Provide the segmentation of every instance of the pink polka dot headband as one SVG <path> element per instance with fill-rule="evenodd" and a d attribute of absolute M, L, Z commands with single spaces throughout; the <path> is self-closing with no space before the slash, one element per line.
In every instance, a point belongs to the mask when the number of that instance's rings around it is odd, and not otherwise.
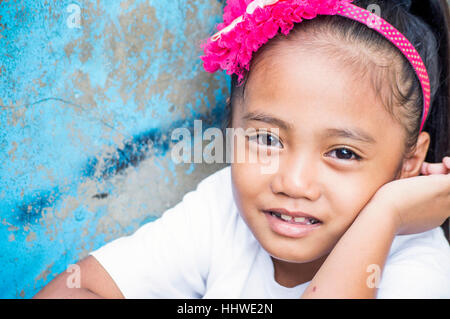
<path fill-rule="evenodd" d="M 339 15 L 362 23 L 375 30 L 381 34 L 398 48 L 408 60 L 414 69 L 422 86 L 424 103 L 420 132 L 423 128 L 430 108 L 430 84 L 427 71 L 420 56 L 414 47 L 405 36 L 401 34 L 398 30 L 376 14 L 351 4 L 352 0 L 228 0 L 224 10 L 223 18 L 224 22 L 217 25 L 218 32 L 208 39 L 206 43 L 202 45 L 205 55 L 200 57 L 204 63 L 204 70 L 213 73 L 220 69 L 225 70 L 228 75 L 234 74 L 238 75 L 238 83 L 241 84 L 245 73 L 249 68 L 253 52 L 255 52 L 266 42 L 277 35 L 279 30 L 286 36 L 296 23 L 300 23 L 304 19 L 312 19 L 319 15 Z"/>

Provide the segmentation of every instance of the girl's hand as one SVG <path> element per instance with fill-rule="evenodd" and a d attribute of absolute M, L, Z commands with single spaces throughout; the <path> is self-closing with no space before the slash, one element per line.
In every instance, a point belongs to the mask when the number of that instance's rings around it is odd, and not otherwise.
<path fill-rule="evenodd" d="M 425 162 L 423 164 L 421 168 L 421 174 L 423 175 L 444 174 L 449 174 L 450 170 L 450 157 L 444 157 L 443 162 L 441 163 L 432 164 Z"/>
<path fill-rule="evenodd" d="M 440 226 L 450 214 L 450 188 L 449 159 L 445 158 L 442 164 L 430 164 L 426 163 L 422 169 L 426 176 L 418 176 L 392 181 L 380 187 L 356 218 L 354 222 L 338 241 L 320 268 L 303 294 L 301 298 L 375 298 L 377 285 L 368 280 L 367 273 L 374 270 L 380 275 L 392 245 L 395 235 L 420 233 Z"/>
<path fill-rule="evenodd" d="M 442 164 L 434 164 L 424 163 L 422 170 L 425 176 L 417 176 L 393 181 L 384 185 L 377 191 L 372 199 L 389 207 L 392 209 L 385 210 L 387 214 L 380 218 L 391 218 L 398 235 L 424 232 L 439 226 L 450 216 L 450 157 L 445 157 Z"/>

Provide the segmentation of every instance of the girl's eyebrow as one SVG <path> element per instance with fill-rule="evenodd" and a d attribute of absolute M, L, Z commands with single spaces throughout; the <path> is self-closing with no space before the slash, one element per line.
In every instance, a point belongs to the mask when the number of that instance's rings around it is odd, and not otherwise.
<path fill-rule="evenodd" d="M 263 122 L 277 126 L 282 129 L 288 131 L 293 129 L 293 125 L 271 115 L 264 113 L 260 112 L 258 113 L 252 112 L 248 112 L 243 116 L 243 120 L 246 121 L 258 121 Z"/>
<path fill-rule="evenodd" d="M 350 129 L 346 128 L 329 128 L 325 130 L 324 136 L 327 137 L 338 137 L 347 138 L 370 144 L 376 144 L 376 140 L 369 134 L 362 130 L 355 128 Z"/>
<path fill-rule="evenodd" d="M 337 137 L 346 138 L 351 139 L 370 144 L 376 144 L 376 140 L 372 136 L 366 132 L 360 129 L 356 128 L 327 128 L 323 134 L 324 138 Z M 260 112 L 247 112 L 243 117 L 243 121 L 258 121 L 277 126 L 282 129 L 286 131 L 294 130 L 292 124 L 275 117 L 269 114 Z"/>

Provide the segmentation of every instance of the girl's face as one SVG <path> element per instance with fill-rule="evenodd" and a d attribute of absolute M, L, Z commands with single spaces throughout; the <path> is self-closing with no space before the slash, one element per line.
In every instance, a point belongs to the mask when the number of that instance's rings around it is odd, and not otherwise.
<path fill-rule="evenodd" d="M 272 134 L 246 137 L 245 150 L 249 154 L 265 148 L 270 151 L 270 157 L 278 156 L 278 168 L 267 174 L 261 168 L 263 164 L 247 161 L 238 164 L 235 159 L 231 165 L 234 196 L 242 216 L 256 238 L 270 255 L 279 260 L 298 263 L 310 262 L 328 254 L 362 209 L 382 185 L 397 178 L 401 169 L 404 135 L 403 129 L 382 106 L 366 83 L 358 82 L 358 75 L 333 63 L 331 58 L 324 54 L 287 50 L 281 55 L 271 54 L 269 58 L 264 57 L 252 72 L 246 86 L 244 98 L 239 105 L 234 105 L 232 128 L 278 130 L 279 134 Z M 296 223 L 272 216 L 270 212 L 276 209 L 280 214 L 284 208 L 284 219 L 297 217 Z M 303 220 L 302 216 L 313 217 L 321 222 L 308 225 L 308 219 Z M 235 155 L 239 152 L 235 147 Z"/>

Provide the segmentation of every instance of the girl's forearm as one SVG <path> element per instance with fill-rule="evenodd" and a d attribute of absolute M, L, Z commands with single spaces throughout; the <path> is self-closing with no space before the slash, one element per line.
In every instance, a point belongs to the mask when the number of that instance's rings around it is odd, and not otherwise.
<path fill-rule="evenodd" d="M 302 296 L 302 298 L 375 298 L 377 289 L 382 270 L 396 232 L 395 225 L 389 214 L 388 208 L 376 202 L 371 202 L 363 209 L 350 227 L 337 243 L 319 270 Z"/>
<path fill-rule="evenodd" d="M 102 299 L 104 298 L 96 294 L 88 289 L 84 288 L 72 288 L 70 289 L 61 290 L 55 291 L 41 291 L 32 298 L 34 299 Z"/>

